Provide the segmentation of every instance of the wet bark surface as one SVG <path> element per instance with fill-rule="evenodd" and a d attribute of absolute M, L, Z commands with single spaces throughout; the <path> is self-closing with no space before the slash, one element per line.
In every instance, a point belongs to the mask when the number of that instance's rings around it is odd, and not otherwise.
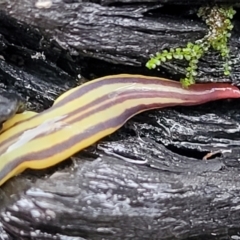
<path fill-rule="evenodd" d="M 39 171 L 28 171 L 9 181 L 0 189 L 0 239 L 239 239 L 239 194 L 240 190 L 239 171 L 240 115 L 239 100 L 225 100 L 194 107 L 178 107 L 147 112 L 134 117 L 120 130 L 61 164 L 50 169 Z M 84 81 L 81 77 L 93 78 L 115 73 L 137 73 L 162 76 L 177 79 L 184 73 L 184 63 L 176 61 L 164 65 L 157 71 L 148 71 L 144 66 L 150 54 L 162 49 L 181 45 L 204 36 L 207 29 L 204 23 L 196 17 L 196 6 L 189 6 L 189 1 L 112 1 L 108 0 L 96 1 L 67 1 L 59 0 L 51 1 L 51 6 L 46 8 L 48 1 L 37 5 L 39 1 L 0 1 L 0 87 L 3 92 L 17 93 L 25 99 L 28 109 L 41 111 L 51 106 L 53 100 L 62 93 Z M 200 61 L 198 81 L 231 81 L 239 87 L 239 18 L 238 13 L 234 20 L 235 26 L 230 43 L 233 66 L 231 78 L 223 77 L 220 57 L 212 51 Z M 210 161 L 202 161 L 207 154 L 213 152 Z M 205 1 L 194 1 L 195 5 Z M 180 3 L 176 11 L 172 9 Z M 213 1 L 221 3 L 225 1 Z"/>

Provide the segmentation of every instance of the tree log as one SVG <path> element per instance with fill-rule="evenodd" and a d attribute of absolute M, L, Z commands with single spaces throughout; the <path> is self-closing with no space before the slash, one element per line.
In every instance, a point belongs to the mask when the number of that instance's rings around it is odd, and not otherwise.
<path fill-rule="evenodd" d="M 70 160 L 46 170 L 26 172 L 6 183 L 0 190 L 0 239 L 206 239 L 239 239 L 239 206 L 240 202 L 239 159 L 240 155 L 239 146 L 240 137 L 239 124 L 240 119 L 239 100 L 225 100 L 206 104 L 196 107 L 178 107 L 144 113 L 133 118 L 119 131 L 73 157 L 75 164 Z M 67 1 L 59 0 L 42 2 L 30 0 L 3 1 L 0 4 L 0 56 L 0 75 L 2 91 L 17 92 L 26 99 L 28 108 L 41 111 L 49 107 L 55 98 L 68 89 L 79 84 L 79 75 L 89 78 L 122 72 L 164 76 L 177 79 L 184 73 L 185 64 L 178 61 L 166 64 L 157 71 L 148 71 L 144 66 L 150 54 L 166 48 L 179 46 L 202 37 L 207 31 L 205 24 L 195 16 L 196 7 L 207 1 L 196 1 L 190 6 L 188 1 L 132 1 L 128 0 L 116 1 L 105 0 L 99 1 Z M 230 41 L 231 59 L 234 63 L 230 80 L 223 76 L 220 58 L 213 51 L 206 55 L 200 63 L 198 81 L 230 81 L 239 86 L 239 15 L 234 18 L 235 27 Z M 210 161 L 203 161 L 204 156 L 212 152 Z M 225 3 L 230 1 L 215 0 L 214 3 Z M 230 3 L 237 4 L 238 0 Z M 171 9 L 177 8 L 177 12 Z"/>

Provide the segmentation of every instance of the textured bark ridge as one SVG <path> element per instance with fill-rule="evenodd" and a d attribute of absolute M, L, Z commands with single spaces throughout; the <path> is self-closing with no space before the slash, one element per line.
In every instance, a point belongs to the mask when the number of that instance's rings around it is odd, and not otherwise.
<path fill-rule="evenodd" d="M 239 194 L 240 190 L 239 171 L 240 117 L 239 100 L 225 100 L 194 107 L 178 107 L 143 113 L 130 120 L 125 126 L 115 133 L 87 149 L 63 163 L 50 169 L 39 171 L 28 171 L 7 182 L 0 190 L 0 239 L 167 239 L 239 239 Z M 184 63 L 176 61 L 162 66 L 159 71 L 150 72 L 144 66 L 150 54 L 165 48 L 179 46 L 202 37 L 207 31 L 206 26 L 196 16 L 197 7 L 207 1 L 188 1 L 184 0 L 144 1 L 119 0 L 85 1 L 54 0 L 50 1 L 24 0 L 7 1 L 1 0 L 0 5 L 0 86 L 2 91 L 17 92 L 26 99 L 28 108 L 40 111 L 51 106 L 53 100 L 63 92 L 84 81 L 79 75 L 90 78 L 116 73 L 132 73 L 151 74 L 177 79 L 184 73 Z M 239 85 L 239 14 L 234 19 L 235 26 L 230 44 L 233 66 L 231 79 L 223 78 L 220 58 L 212 51 L 200 61 L 198 81 L 232 81 L 235 85 Z M 201 160 L 212 152 L 209 162 Z M 213 3 L 230 3 L 230 1 L 217 0 Z M 239 2 L 231 0 L 234 5 Z"/>

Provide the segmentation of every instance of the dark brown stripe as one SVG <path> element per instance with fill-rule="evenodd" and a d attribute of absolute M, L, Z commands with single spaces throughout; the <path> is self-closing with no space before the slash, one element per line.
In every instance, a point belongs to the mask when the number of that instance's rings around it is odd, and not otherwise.
<path fill-rule="evenodd" d="M 81 99 L 82 96 L 88 93 L 94 89 L 95 90 L 99 88 L 105 84 L 110 85 L 118 83 L 125 83 L 130 84 L 135 83 L 147 85 L 152 84 L 154 84 L 171 87 L 180 87 L 180 86 L 179 82 L 169 81 L 169 82 L 164 80 L 160 78 L 156 78 L 150 79 L 147 76 L 142 78 L 133 77 L 136 75 L 131 75 L 128 77 L 116 77 L 119 75 L 114 75 L 110 78 L 103 79 L 99 81 L 95 81 L 96 79 L 91 82 L 91 84 L 79 86 L 77 90 L 73 93 L 63 99 L 48 109 L 32 117 L 17 123 L 12 126 L 13 127 L 26 121 L 29 121 L 38 117 L 39 117 L 39 114 L 45 114 L 54 109 L 61 107 L 66 104 L 78 98 Z M 78 111 L 83 111 L 89 107 L 92 103 L 90 103 L 77 110 Z M 94 102 L 98 103 L 101 101 L 103 101 L 102 98 L 97 98 Z M 9 129 L 5 129 L 7 130 L 1 132 L 1 135 L 2 134 Z"/>
<path fill-rule="evenodd" d="M 154 84 L 158 86 L 165 86 L 169 87 L 169 86 L 177 88 L 181 88 L 180 83 L 178 82 L 170 81 L 166 81 L 160 78 L 155 78 L 151 79 L 147 77 L 143 76 L 142 78 L 136 77 L 134 76 L 136 75 L 131 75 L 128 77 L 118 77 L 118 75 L 114 75 L 110 78 L 103 79 L 99 81 L 94 82 L 94 80 L 91 84 L 87 85 L 84 85 L 80 86 L 78 90 L 71 94 L 49 109 L 30 118 L 22 121 L 13 126 L 11 127 L 13 127 L 26 121 L 30 121 L 34 119 L 35 118 L 39 117 L 43 114 L 46 114 L 56 108 L 60 107 L 65 104 L 75 99 L 81 99 L 81 96 L 94 89 L 95 90 L 100 87 L 104 84 L 111 85 L 111 84 L 122 83 L 132 84 L 133 83 L 144 84 L 144 86 L 151 84 Z M 91 106 L 97 103 L 102 102 L 106 99 L 106 96 L 101 96 L 103 97 L 98 98 L 84 106 L 77 109 L 70 114 L 76 114 L 76 112 L 84 111 L 85 110 Z M 13 138 L 17 138 L 22 134 L 20 133 L 19 133 L 2 142 L 0 146 L 6 144 L 7 141 L 12 141 Z M 174 94 L 174 96 L 177 96 L 177 93 L 173 92 L 174 93 L 168 92 L 167 93 L 165 93 L 169 95 Z M 198 99 L 199 95 L 196 95 L 195 94 L 194 98 Z M 182 99 L 183 97 L 184 99 L 184 94 L 180 94 Z M 186 97 L 190 97 L 190 93 L 189 95 L 186 95 Z M 28 130 L 31 128 L 28 128 L 24 130 Z M 213 99 L 213 93 L 211 93 Z M 6 131 L 4 131 L 0 134 L 2 134 Z M 136 90 L 132 90 L 135 91 L 136 93 Z M 200 91 L 200 89 L 197 90 Z M 129 90 L 128 93 L 130 92 Z"/>
<path fill-rule="evenodd" d="M 160 86 L 160 85 L 164 86 L 177 88 L 181 88 L 181 86 L 179 82 L 175 81 L 169 81 L 162 78 L 144 76 L 140 77 L 137 77 L 140 75 L 131 75 L 127 76 L 127 74 L 125 77 L 118 75 L 113 75 L 104 79 L 103 77 L 100 81 L 95 81 L 99 79 L 92 80 L 91 84 L 79 86 L 77 90 L 73 93 L 66 97 L 56 104 L 50 108 L 46 110 L 45 111 L 25 120 L 21 121 L 16 124 L 15 124 L 11 127 L 13 127 L 26 121 L 29 121 L 38 117 L 39 117 L 39 114 L 45 114 L 53 109 L 60 107 L 77 98 L 79 98 L 93 89 L 95 90 L 105 84 L 110 85 L 118 83 L 125 83 L 130 84 L 135 83 L 142 84 L 146 85 L 153 84 Z M 191 85 L 189 88 L 189 92 L 193 92 L 195 91 L 197 92 L 209 90 L 212 88 L 221 88 L 223 89 L 227 87 L 227 85 L 223 83 L 224 84 L 218 83 L 209 83 L 208 85 L 204 84 L 199 84 Z M 92 102 L 80 109 L 76 111 L 82 111 L 86 109 Z M 94 102 L 102 101 L 101 97 Z M 1 134 L 2 134 L 6 131 L 2 131 Z M 218 91 L 220 90 L 215 90 Z"/>
<path fill-rule="evenodd" d="M 142 104 L 125 110 L 124 113 L 114 117 L 106 121 L 98 123 L 92 128 L 79 134 L 74 136 L 66 141 L 56 145 L 47 149 L 44 149 L 38 152 L 33 152 L 23 156 L 21 156 L 7 163 L 0 172 L 0 179 L 3 179 L 6 175 L 23 162 L 32 161 L 33 158 L 39 161 L 44 161 L 44 158 L 48 158 L 57 152 L 63 151 L 68 148 L 77 143 L 97 134 L 99 131 L 103 131 L 109 128 L 116 128 L 116 130 L 120 127 L 132 116 L 136 114 L 141 111 L 157 108 L 176 105 L 194 105 L 199 104 L 213 100 L 223 98 L 221 94 L 218 93 L 221 91 L 216 91 L 211 93 L 209 92 L 205 94 L 199 95 L 190 94 L 187 96 L 183 94 L 175 93 L 165 93 L 167 97 L 173 95 L 175 99 L 179 95 L 182 100 L 191 99 L 191 102 L 184 102 L 180 104 L 178 102 L 170 104 L 162 104 L 158 102 L 147 105 Z M 148 77 L 144 78 L 138 78 L 133 76 L 127 77 L 120 77 L 114 76 L 108 79 L 103 79 L 85 86 L 81 86 L 78 90 L 68 96 L 55 105 L 54 107 L 58 106 L 59 107 L 74 99 L 79 98 L 84 94 L 105 84 L 128 83 L 143 83 L 145 86 L 149 84 L 153 84 L 165 86 L 169 87 L 169 86 L 178 88 L 182 86 L 177 82 L 172 82 L 161 80 L 158 78 L 150 80 Z M 120 103 L 125 100 L 136 98 L 145 98 L 149 93 L 144 92 L 143 96 L 139 97 L 139 92 L 134 91 L 134 95 L 130 98 L 122 95 L 116 103 Z M 210 85 L 206 86 L 202 86 L 194 87 L 191 89 L 198 92 L 206 90 L 211 90 Z M 113 102 L 111 101 L 105 104 L 105 105 L 95 109 L 95 112 L 110 106 Z M 150 91 L 151 98 L 155 97 L 159 97 L 159 91 Z M 80 108 L 71 112 L 70 116 L 74 115 L 77 111 L 78 113 Z M 80 118 L 87 117 L 89 113 L 82 116 L 73 121 L 79 121 Z M 219 87 L 216 83 L 212 87 L 214 88 Z M 89 103 L 92 107 L 94 101 Z M 231 96 L 231 92 L 229 89 L 229 96 Z M 225 88 L 225 86 L 221 86 L 220 88 Z M 51 107 L 47 112 L 52 110 Z M 37 118 L 40 115 L 36 115 Z M 99 101 L 99 99 L 95 101 Z M 29 121 L 30 119 L 26 120 Z M 63 161 L 64 159 L 60 160 Z"/>
<path fill-rule="evenodd" d="M 177 93 L 172 92 L 168 92 L 150 91 L 143 91 L 129 90 L 131 91 L 126 91 L 119 93 L 113 98 L 109 98 L 109 96 L 105 95 L 89 103 L 70 112 L 65 120 L 92 107 L 93 107 L 97 104 L 102 102 L 102 103 L 106 102 L 108 103 L 104 104 L 98 108 L 94 108 L 90 111 L 81 116 L 75 120 L 75 119 L 69 122 L 69 124 L 70 124 L 77 121 L 81 121 L 82 119 L 87 117 L 99 111 L 101 111 L 109 107 L 116 102 L 116 103 L 120 103 L 118 99 L 120 98 L 120 100 L 125 101 L 129 99 L 132 99 L 133 97 L 129 98 L 129 95 L 135 96 L 134 99 L 151 98 L 160 97 L 164 98 L 171 96 L 173 96 L 180 99 L 184 97 L 185 97 L 185 95 Z M 1 149 L 1 146 L 7 145 L 7 142 L 9 142 L 16 138 L 20 137 L 21 134 L 22 136 L 22 132 L 18 132 L 20 133 L 17 133 L 11 137 L 1 142 L 0 147 L 0 154 L 6 151 L 6 148 Z M 43 114 L 48 114 L 45 112 L 41 113 L 40 112 L 37 116 L 39 117 Z M 30 127 L 25 129 L 23 130 L 25 131 L 31 129 Z M 45 133 L 38 136 L 39 137 L 43 136 Z M 50 109 L 54 111 L 54 107 Z M 197 97 L 195 97 L 196 99 L 197 101 Z M 25 121 L 29 121 L 28 119 Z"/>
<path fill-rule="evenodd" d="M 66 120 L 74 115 L 86 110 L 89 108 L 93 107 L 100 102 L 108 102 L 98 108 L 94 108 L 86 114 L 82 115 L 78 118 L 71 121 L 68 123 L 70 124 L 77 121 L 81 121 L 82 119 L 87 117 L 96 112 L 101 111 L 111 106 L 114 102 L 119 103 L 119 99 L 123 101 L 124 101 L 135 98 L 134 99 L 140 98 L 138 99 L 147 98 L 153 98 L 158 97 L 167 98 L 170 96 L 174 96 L 174 98 L 180 99 L 186 101 L 183 105 L 190 105 L 186 102 L 192 99 L 192 102 L 198 102 L 198 104 L 200 104 L 209 101 L 208 96 L 207 98 L 207 93 L 199 95 L 184 94 L 173 92 L 162 92 L 151 90 L 153 91 L 145 91 L 127 90 L 129 91 L 124 91 L 119 93 L 113 98 L 109 98 L 109 96 L 105 95 L 89 103 L 88 104 L 78 108 L 68 114 L 68 117 L 64 120 Z M 2 149 L 1 148 L 5 143 L 6 145 L 8 141 L 12 141 L 14 138 L 18 138 L 22 133 L 22 132 L 19 133 L 14 135 L 8 139 L 4 140 L 0 145 L 0 149 L 1 149 L 0 153 L 6 151 L 6 148 Z M 214 97 L 216 95 L 214 91 L 211 95 L 212 101 Z M 41 116 L 42 114 L 46 114 L 46 112 L 44 112 L 37 115 L 35 116 Z M 46 133 L 39 135 L 38 138 L 44 135 Z M 25 129 L 23 130 L 25 131 L 31 129 L 29 128 Z M 48 110 L 52 110 L 56 107 L 54 107 Z M 130 99 L 129 97 L 129 95 L 133 95 L 132 96 Z M 181 105 L 178 103 L 174 104 L 177 105 Z M 28 119 L 25 121 L 29 121 Z M 192 105 L 192 103 L 189 104 Z"/>
<path fill-rule="evenodd" d="M 159 103 L 155 104 L 145 105 L 140 105 L 136 107 L 127 109 L 124 113 L 106 121 L 101 122 L 93 127 L 89 128 L 89 131 L 87 130 L 61 143 L 47 149 L 43 149 L 42 151 L 36 152 L 32 152 L 29 154 L 22 156 L 19 157 L 7 163 L 0 172 L 0 179 L 2 179 L 7 176 L 7 174 L 17 167 L 19 165 L 24 162 L 32 161 L 33 159 L 39 161 L 43 160 L 52 156 L 56 153 L 60 153 L 71 147 L 77 143 L 86 139 L 96 134 L 109 128 L 116 128 L 116 130 L 122 125 L 123 125 L 126 120 L 137 113 L 137 112 L 142 110 L 145 109 L 145 110 L 159 107 Z M 63 159 L 58 162 L 60 162 L 66 159 Z M 96 140 L 97 141 L 100 139 Z"/>
<path fill-rule="evenodd" d="M 9 162 L 0 172 L 0 179 L 4 178 L 7 174 L 9 172 L 23 162 L 35 160 L 43 160 L 52 156 L 57 153 L 61 152 L 62 148 L 64 151 L 69 148 L 76 144 L 77 142 L 82 141 L 96 134 L 101 131 L 103 131 L 109 128 L 116 128 L 116 131 L 120 127 L 132 116 L 144 110 L 148 110 L 156 108 L 173 106 L 175 105 L 179 105 L 179 102 L 168 104 L 162 104 L 159 102 L 147 105 L 142 104 L 132 108 L 126 109 L 124 113 L 106 121 L 101 122 L 77 135 L 74 136 L 68 140 L 47 149 L 43 149 L 42 151 L 36 152 L 32 152 L 29 154 L 20 157 L 16 159 Z M 156 94 L 153 92 L 149 93 L 144 92 L 143 96 L 139 96 L 136 92 L 130 99 L 129 96 L 123 96 L 118 103 L 122 103 L 127 100 L 132 99 L 146 98 L 146 95 L 149 95 L 148 98 L 156 98 Z M 98 108 L 97 111 L 103 110 L 112 105 L 112 101 L 105 104 L 105 105 Z M 85 117 L 93 113 L 89 113 L 84 116 L 80 116 L 78 119 L 72 122 L 81 121 Z M 163 92 L 156 92 L 158 96 L 162 98 Z M 40 138 L 46 134 L 43 134 L 39 136 L 33 140 Z M 188 104 L 195 104 L 195 101 L 193 101 Z M 58 162 L 64 161 L 63 159 Z M 96 112 L 96 109 L 92 110 Z M 168 92 L 167 96 L 170 94 Z"/>
<path fill-rule="evenodd" d="M 20 157 L 7 163 L 4 167 L 0 172 L 0 179 L 4 178 L 5 176 L 20 164 L 27 161 L 33 161 L 31 159 L 42 160 L 53 155 L 58 152 L 62 149 L 66 149 L 70 147 L 78 142 L 90 137 L 90 136 L 94 135 L 100 131 L 103 131 L 109 128 L 116 128 L 116 130 L 120 127 L 132 116 L 136 114 L 141 111 L 172 106 L 177 105 L 194 105 L 204 103 L 210 100 L 205 96 L 209 94 L 198 95 L 190 96 L 189 94 L 187 99 L 185 94 L 184 96 L 178 93 L 162 92 L 156 91 L 146 92 L 141 92 L 131 91 L 127 92 L 122 92 L 125 94 L 119 94 L 116 96 L 121 96 L 117 102 L 115 97 L 114 101 L 117 103 L 122 103 L 127 100 L 132 99 L 150 98 L 161 97 L 167 97 L 172 96 L 187 100 L 188 99 L 192 101 L 180 103 L 179 102 L 168 104 L 162 104 L 159 102 L 147 105 L 142 104 L 125 110 L 124 113 L 106 121 L 99 123 L 92 128 L 88 131 L 86 130 L 79 134 L 73 137 L 66 141 L 49 148 L 38 152 L 28 154 Z M 97 112 L 105 109 L 113 104 L 113 101 L 111 101 L 98 108 L 91 111 L 83 116 L 81 116 L 72 122 L 80 121 L 84 118 L 92 114 L 92 111 Z M 75 113 L 79 111 L 79 109 L 73 111 L 70 115 L 71 117 Z M 214 95 L 215 94 L 211 93 L 211 100 L 214 100 Z M 132 93 L 131 97 L 127 96 Z M 39 135 L 36 139 L 41 137 Z M 63 161 L 64 159 L 60 160 Z"/>
<path fill-rule="evenodd" d="M 114 75 L 110 78 L 108 78 L 97 81 L 98 79 L 93 80 L 90 84 L 80 86 L 76 91 L 63 99 L 54 106 L 55 107 L 59 107 L 63 105 L 88 93 L 94 89 L 95 90 L 105 85 L 121 84 L 132 84 L 134 83 L 148 85 L 155 84 L 159 86 L 162 85 L 162 86 L 173 87 L 177 88 L 181 87 L 179 82 L 171 81 L 165 81 L 164 79 L 158 78 L 157 77 L 152 79 L 153 78 L 150 79 L 146 76 L 142 78 L 136 77 L 135 75 L 131 75 L 128 77 L 118 77 L 118 75 Z"/>

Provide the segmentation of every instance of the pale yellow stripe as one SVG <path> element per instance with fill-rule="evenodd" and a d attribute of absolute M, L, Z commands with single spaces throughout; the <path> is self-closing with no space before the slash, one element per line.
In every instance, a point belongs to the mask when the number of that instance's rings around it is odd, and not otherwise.
<path fill-rule="evenodd" d="M 11 127 L 19 122 L 24 121 L 34 116 L 39 113 L 29 111 L 25 111 L 25 112 L 18 114 L 14 115 L 13 117 L 9 119 L 5 122 L 4 122 L 1 130 L 0 133 L 7 130 L 7 129 L 11 128 Z"/>
<path fill-rule="evenodd" d="M 91 128 L 99 123 L 106 121 L 114 117 L 119 117 L 126 110 L 127 106 L 134 107 L 139 105 L 139 99 L 133 99 L 131 100 L 127 100 L 124 104 L 120 103 L 115 105 L 100 112 L 95 113 L 89 117 L 75 123 L 71 125 L 66 124 L 64 120 L 59 121 L 57 126 L 49 126 L 46 130 L 46 135 L 40 138 L 32 140 L 18 147 L 11 151 L 2 154 L 0 158 L 0 170 L 9 162 L 21 156 L 41 151 L 55 145 L 66 141 L 70 138 L 84 131 L 91 131 Z M 49 159 L 46 159 L 40 163 L 32 159 L 32 164 L 28 166 L 32 167 L 36 164 L 36 168 L 43 168 L 54 165 L 59 161 L 67 158 L 75 153 L 92 144 L 107 135 L 117 130 L 121 126 L 117 126 L 116 128 L 109 129 L 102 131 L 100 131 L 96 134 L 78 143 L 71 147 L 66 149 L 61 153 L 62 149 L 59 149 L 60 155 L 57 153 Z M 150 104 L 158 102 L 167 103 L 176 103 L 186 102 L 181 100 L 172 98 L 154 98 L 152 99 L 145 99 L 144 102 L 146 104 Z"/>
<path fill-rule="evenodd" d="M 92 102 L 94 100 L 93 97 L 99 98 L 103 96 L 109 96 L 109 101 L 114 99 L 115 97 L 118 102 L 118 95 L 129 90 L 138 92 L 143 91 L 141 92 L 156 90 L 154 91 L 168 92 L 172 92 L 181 93 L 186 91 L 187 93 L 191 94 L 190 92 L 180 88 L 180 90 L 177 88 L 153 84 L 146 85 L 139 83 L 140 84 L 134 83 L 128 83 L 130 84 L 122 83 L 115 83 L 117 84 L 105 85 L 95 90 L 94 89 L 86 94 L 68 103 L 61 107 L 55 109 L 53 108 L 49 111 L 41 113 L 39 116 L 32 120 L 27 121 L 22 123 L 15 127 L 0 135 L 0 142 L 2 142 L 6 139 L 8 139 L 14 135 L 19 134 L 23 132 L 28 129 L 36 128 L 45 121 L 47 121 L 55 117 L 62 116 L 67 115 L 65 116 L 71 115 L 71 112 L 80 107 L 87 104 Z M 96 108 L 96 109 L 102 105 L 108 103 L 105 101 L 95 105 L 68 118 L 69 120 L 68 122 L 80 117 L 80 116 L 85 114 L 90 111 Z M 14 140 L 8 142 L 0 146 L 0 152 L 3 152 L 9 145 L 13 144 Z M 113 80 L 110 76 L 110 80 Z"/>

